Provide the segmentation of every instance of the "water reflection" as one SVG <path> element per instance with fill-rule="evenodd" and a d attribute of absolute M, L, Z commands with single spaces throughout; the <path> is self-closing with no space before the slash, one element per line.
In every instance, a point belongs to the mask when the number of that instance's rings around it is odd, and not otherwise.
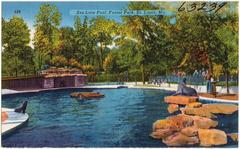
<path fill-rule="evenodd" d="M 13 108 L 20 103 L 27 99 L 30 101 L 26 112 L 30 115 L 30 118 L 28 124 L 11 135 L 3 139 L 2 143 L 4 147 L 167 147 L 159 140 L 155 140 L 149 137 L 152 130 L 152 123 L 158 119 L 162 119 L 169 115 L 167 112 L 167 106 L 163 101 L 163 97 L 172 93 L 158 90 L 140 89 L 131 89 L 123 88 L 121 89 L 96 89 L 92 90 L 88 89 L 71 89 L 27 94 L 3 96 L 2 105 L 4 107 Z M 104 98 L 93 100 L 81 100 L 70 98 L 69 94 L 76 91 L 93 91 L 105 94 Z M 230 127 L 229 129 L 234 129 Z"/>

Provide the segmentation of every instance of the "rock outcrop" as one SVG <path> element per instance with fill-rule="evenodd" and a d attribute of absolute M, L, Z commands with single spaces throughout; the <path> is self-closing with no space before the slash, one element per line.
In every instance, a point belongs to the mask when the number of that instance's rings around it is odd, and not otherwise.
<path fill-rule="evenodd" d="M 168 96 L 164 98 L 164 101 L 167 103 L 173 104 L 186 105 L 190 103 L 195 102 L 197 101 L 197 97 L 193 96 Z"/>
<path fill-rule="evenodd" d="M 198 108 L 202 106 L 202 103 L 198 102 L 194 102 L 187 104 L 186 107 L 191 108 Z"/>
<path fill-rule="evenodd" d="M 164 143 L 168 146 L 185 146 L 197 144 L 200 144 L 200 146 L 214 146 L 227 144 L 227 136 L 233 140 L 234 142 L 238 142 L 238 135 L 233 133 L 227 135 L 224 131 L 216 129 L 212 129 L 218 126 L 218 121 L 212 120 L 212 118 L 217 118 L 215 114 L 232 114 L 238 110 L 238 106 L 233 104 L 203 104 L 197 101 L 197 97 L 189 96 L 169 96 L 164 98 L 165 103 L 169 103 L 168 110 L 169 113 L 173 113 L 179 110 L 179 106 L 185 105 L 185 108 L 180 108 L 181 114 L 170 116 L 165 119 L 160 120 L 156 121 L 153 125 L 153 131 L 151 134 L 152 137 L 156 139 L 161 139 L 163 143 Z"/>
<path fill-rule="evenodd" d="M 203 104 L 202 107 L 206 110 L 212 113 L 217 114 L 231 114 L 237 111 L 238 110 L 238 106 L 233 104 Z"/>
<path fill-rule="evenodd" d="M 181 131 L 181 133 L 189 137 L 197 136 L 198 132 L 198 128 L 193 126 L 191 126 L 189 127 L 183 128 Z"/>
<path fill-rule="evenodd" d="M 231 138 L 234 142 L 238 142 L 238 133 L 231 133 L 226 135 Z"/>
<path fill-rule="evenodd" d="M 176 132 L 178 131 L 175 129 L 167 128 L 165 129 L 158 129 L 150 134 L 150 136 L 154 138 L 155 139 L 162 139 L 167 137 L 175 133 Z"/>
<path fill-rule="evenodd" d="M 193 115 L 204 117 L 211 118 L 215 118 L 217 117 L 213 114 L 231 114 L 237 111 L 238 110 L 238 106 L 233 104 L 203 104 L 202 107 L 196 108 L 192 108 L 187 106 L 184 108 L 180 109 L 183 114 L 192 115 Z"/>
<path fill-rule="evenodd" d="M 173 121 L 167 119 L 163 119 L 161 120 L 157 120 L 157 121 L 153 123 L 153 131 L 154 131 L 158 129 L 163 129 L 171 127 L 175 125 Z"/>
<path fill-rule="evenodd" d="M 156 139 L 162 139 L 173 134 L 173 133 L 178 131 L 178 129 L 175 123 L 174 122 L 174 121 L 167 119 L 162 119 L 164 120 L 159 120 L 154 123 L 153 126 L 153 131 L 151 135 L 149 135 Z"/>
<path fill-rule="evenodd" d="M 220 130 L 214 129 L 199 129 L 198 132 L 200 142 L 200 146 L 209 146 L 222 145 L 227 144 L 227 136 L 225 132 Z"/>
<path fill-rule="evenodd" d="M 104 95 L 97 92 L 74 92 L 69 95 L 73 98 L 85 98 L 83 99 L 95 98 L 104 97 Z"/>
<path fill-rule="evenodd" d="M 182 146 L 191 145 L 199 143 L 199 141 L 198 137 L 189 137 L 181 133 L 178 132 L 174 134 L 163 139 L 163 143 L 164 143 L 168 146 Z"/>
<path fill-rule="evenodd" d="M 173 113 L 179 110 L 179 105 L 175 104 L 169 104 L 168 108 L 168 112 L 171 113 Z"/>
<path fill-rule="evenodd" d="M 211 119 L 198 116 L 194 116 L 192 117 L 194 121 L 194 127 L 203 129 L 207 129 L 217 127 L 218 123 L 218 122 Z"/>
<path fill-rule="evenodd" d="M 166 119 L 158 120 L 153 124 L 153 131 L 150 136 L 156 139 L 162 139 L 164 143 L 168 145 L 169 146 L 181 146 L 194 144 L 198 143 L 198 129 L 207 129 L 212 128 L 217 126 L 218 122 L 216 121 L 210 120 L 212 119 L 196 116 L 191 116 L 183 114 L 178 114 L 178 115 L 167 117 Z"/>
<path fill-rule="evenodd" d="M 209 111 L 202 107 L 198 108 L 184 108 L 180 109 L 183 114 L 191 115 L 195 116 L 199 116 L 209 118 L 216 118 L 216 116 Z"/>
<path fill-rule="evenodd" d="M 181 130 L 182 129 L 193 125 L 193 121 L 194 122 L 192 117 L 187 115 L 181 114 L 178 115 L 167 117 L 167 120 L 170 120 L 174 123 L 178 130 Z"/>

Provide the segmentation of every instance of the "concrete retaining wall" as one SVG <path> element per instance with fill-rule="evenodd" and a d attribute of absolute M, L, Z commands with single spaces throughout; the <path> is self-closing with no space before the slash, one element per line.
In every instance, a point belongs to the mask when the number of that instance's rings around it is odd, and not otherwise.
<path fill-rule="evenodd" d="M 207 88 L 206 85 L 186 85 L 193 88 L 197 90 L 197 92 L 207 92 Z M 159 87 L 159 89 L 166 88 L 171 88 L 173 90 L 177 90 L 178 86 L 178 84 L 174 84 L 162 83 Z M 229 89 L 230 94 L 234 94 L 238 93 L 238 86 L 230 86 Z M 221 86 L 217 86 L 217 92 L 222 93 L 227 93 L 227 91 L 226 87 Z M 128 82 L 130 83 L 126 83 L 126 85 L 142 85 L 142 82 Z"/>
<path fill-rule="evenodd" d="M 2 78 L 2 88 L 11 89 L 17 89 L 34 88 L 42 88 L 43 86 L 43 77 L 37 76 L 32 76 L 30 77 L 23 77 L 13 78 L 15 77 L 9 78 L 11 77 L 4 79 L 6 78 Z"/>
<path fill-rule="evenodd" d="M 80 87 L 87 84 L 87 77 L 85 76 L 73 76 L 57 77 L 45 78 L 41 76 L 35 76 L 31 77 L 24 77 L 12 78 L 2 79 L 2 89 L 22 90 L 35 89 L 48 89 L 52 88 L 71 87 Z"/>

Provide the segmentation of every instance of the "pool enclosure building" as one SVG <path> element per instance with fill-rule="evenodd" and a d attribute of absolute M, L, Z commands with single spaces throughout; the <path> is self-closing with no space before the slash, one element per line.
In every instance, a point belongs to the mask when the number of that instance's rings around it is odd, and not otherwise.
<path fill-rule="evenodd" d="M 42 87 L 46 89 L 47 88 L 53 88 L 70 87 L 79 87 L 85 85 L 87 81 L 86 79 L 86 75 L 81 73 L 83 72 L 77 69 L 68 69 L 60 68 L 58 69 L 50 69 L 42 71 L 41 70 L 41 75 L 44 76 L 43 79 L 42 83 Z"/>
<path fill-rule="evenodd" d="M 20 90 L 25 89 L 44 89 L 55 88 L 74 87 L 80 87 L 86 84 L 87 84 L 87 75 L 83 74 L 81 70 L 77 69 L 56 68 L 55 68 L 49 68 L 51 69 L 44 70 L 40 72 L 37 76 L 22 77 L 14 78 L 3 78 L 2 80 L 3 88 Z"/>

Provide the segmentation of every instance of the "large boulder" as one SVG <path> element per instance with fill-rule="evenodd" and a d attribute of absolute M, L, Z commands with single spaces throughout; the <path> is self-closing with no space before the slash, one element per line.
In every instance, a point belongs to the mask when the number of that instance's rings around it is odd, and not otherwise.
<path fill-rule="evenodd" d="M 175 123 L 171 120 L 165 119 L 161 119 L 163 120 L 157 120 L 157 121 L 153 123 L 153 131 L 156 131 L 158 129 L 163 129 L 176 127 Z"/>
<path fill-rule="evenodd" d="M 175 129 L 170 128 L 166 128 L 164 129 L 157 129 L 157 130 L 152 132 L 152 133 L 149 135 L 155 139 L 162 139 L 167 137 L 175 133 L 176 132 L 178 131 Z"/>
<path fill-rule="evenodd" d="M 180 109 L 183 114 L 191 115 L 196 116 L 198 116 L 210 118 L 215 118 L 217 117 L 208 110 L 202 107 L 199 108 L 184 108 Z"/>
<path fill-rule="evenodd" d="M 180 130 L 187 127 L 192 126 L 193 126 L 193 122 L 194 122 L 192 117 L 187 115 L 182 114 L 178 114 L 178 115 L 167 117 L 167 120 L 171 120 L 175 125 L 178 129 L 179 130 Z"/>
<path fill-rule="evenodd" d="M 153 131 L 155 131 L 159 129 L 166 129 L 170 128 L 179 131 L 184 128 L 188 127 L 193 126 L 197 128 L 207 129 L 215 127 L 218 125 L 218 122 L 210 119 L 208 118 L 197 116 L 191 116 L 183 114 L 177 114 L 179 115 L 170 116 L 165 119 L 159 120 L 153 123 Z"/>
<path fill-rule="evenodd" d="M 159 120 L 153 123 L 153 132 L 149 135 L 152 137 L 156 139 L 162 139 L 165 144 L 169 146 L 183 146 L 195 144 L 199 143 L 198 135 L 199 131 L 199 129 L 203 130 L 215 127 L 218 125 L 218 122 L 210 119 L 208 118 L 197 116 L 191 116 L 183 114 L 177 114 L 179 115 L 170 116 L 165 119 Z M 204 146 L 207 143 L 203 143 Z"/>
<path fill-rule="evenodd" d="M 153 123 L 153 132 L 149 135 L 152 136 L 154 138 L 158 139 L 162 139 L 175 133 L 175 132 L 179 132 L 182 129 L 191 126 L 193 126 L 193 121 L 192 117 L 187 115 L 180 114 L 178 115 L 172 116 L 165 118 L 167 119 L 157 120 L 157 121 Z"/>
<path fill-rule="evenodd" d="M 198 132 L 198 129 L 207 129 L 217 127 L 218 123 L 217 121 L 211 120 L 211 119 L 198 116 L 191 116 L 191 118 L 192 118 L 194 122 L 193 126 L 188 127 L 181 129 L 181 133 L 187 136 L 196 136 Z"/>
<path fill-rule="evenodd" d="M 79 92 L 74 92 L 70 94 L 70 97 L 79 97 L 80 96 Z"/>
<path fill-rule="evenodd" d="M 186 105 L 190 103 L 195 102 L 197 101 L 197 97 L 193 96 L 168 96 L 164 98 L 164 101 L 167 103 L 173 104 Z"/>
<path fill-rule="evenodd" d="M 74 92 L 70 94 L 70 97 L 74 98 L 78 98 L 83 99 L 81 98 L 85 99 L 89 99 L 94 98 L 95 99 L 100 97 L 104 97 L 104 95 L 97 92 Z"/>
<path fill-rule="evenodd" d="M 186 107 L 191 108 L 198 108 L 202 106 L 202 103 L 198 102 L 194 102 L 187 104 Z"/>
<path fill-rule="evenodd" d="M 216 127 L 218 124 L 218 122 L 210 119 L 208 118 L 197 116 L 192 116 L 194 123 L 194 127 L 203 129 L 207 129 Z"/>
<path fill-rule="evenodd" d="M 222 145 L 227 144 L 227 136 L 225 132 L 220 130 L 214 129 L 198 129 L 198 133 L 200 142 L 200 146 L 209 146 Z"/>
<path fill-rule="evenodd" d="M 202 107 L 208 111 L 215 114 L 231 114 L 237 111 L 238 110 L 238 106 L 233 104 L 203 104 Z"/>
<path fill-rule="evenodd" d="M 189 127 L 183 128 L 181 131 L 181 133 L 189 137 L 197 136 L 198 132 L 198 128 L 193 126 L 191 126 Z"/>
<path fill-rule="evenodd" d="M 196 108 L 192 108 L 187 106 L 184 108 L 180 109 L 183 114 L 192 115 L 193 115 L 204 117 L 211 118 L 215 118 L 217 117 L 213 114 L 231 114 L 237 111 L 238 110 L 238 106 L 233 104 L 203 104 L 202 107 Z"/>
<path fill-rule="evenodd" d="M 169 104 L 168 108 L 168 112 L 171 113 L 173 113 L 179 110 L 179 105 L 175 104 Z"/>
<path fill-rule="evenodd" d="M 157 120 L 157 121 L 153 123 L 153 132 L 149 135 L 152 137 L 156 139 L 161 139 L 173 134 L 174 133 L 178 131 L 178 129 L 175 123 L 171 120 L 167 119 L 162 119 L 164 120 Z"/>
<path fill-rule="evenodd" d="M 163 143 L 164 143 L 168 146 L 182 146 L 191 145 L 198 144 L 199 142 L 199 141 L 198 137 L 189 137 L 181 133 L 178 132 L 174 134 L 167 137 L 163 139 Z"/>

